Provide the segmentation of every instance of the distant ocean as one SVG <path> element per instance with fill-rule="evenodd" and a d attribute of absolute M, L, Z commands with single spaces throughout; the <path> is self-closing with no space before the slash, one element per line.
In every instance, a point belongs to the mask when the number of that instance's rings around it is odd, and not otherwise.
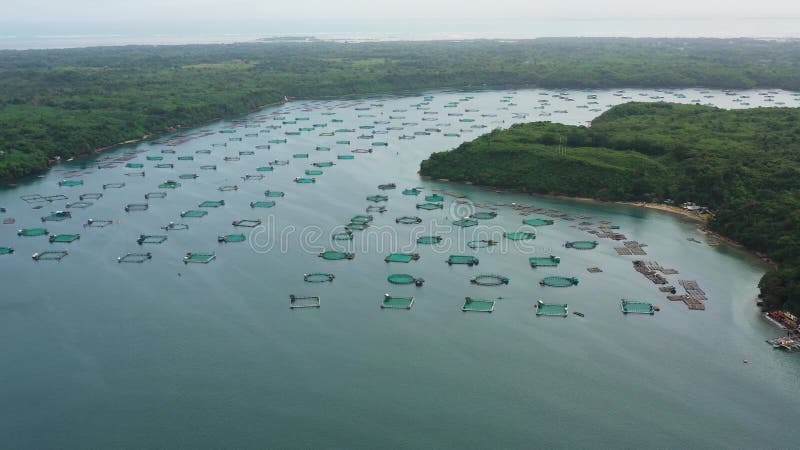
<path fill-rule="evenodd" d="M 212 28 L 194 29 L 184 27 L 177 31 L 173 29 L 168 32 L 127 30 L 110 30 L 99 27 L 83 27 L 80 34 L 64 28 L 53 30 L 2 27 L 5 35 L 0 35 L 0 50 L 40 49 L 127 45 L 171 45 L 250 42 L 263 38 L 294 36 L 299 37 L 312 36 L 318 39 L 344 41 L 439 40 L 484 39 L 528 39 L 546 37 L 699 37 L 726 38 L 745 37 L 771 39 L 800 39 L 800 18 L 727 18 L 723 17 L 679 18 L 647 18 L 578 19 L 574 18 L 491 21 L 478 22 L 461 20 L 409 22 L 400 21 L 363 23 L 290 23 L 230 25 L 229 29 Z"/>

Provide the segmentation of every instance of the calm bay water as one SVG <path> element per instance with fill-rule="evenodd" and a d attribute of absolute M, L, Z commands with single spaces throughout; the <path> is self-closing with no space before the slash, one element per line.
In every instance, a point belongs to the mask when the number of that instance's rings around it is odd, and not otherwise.
<path fill-rule="evenodd" d="M 514 92 L 435 92 L 427 111 L 414 108 L 424 96 L 293 102 L 250 115 L 241 123 L 222 122 L 184 133 L 196 137 L 178 145 L 144 143 L 100 156 L 100 160 L 64 163 L 43 177 L 0 192 L 0 203 L 17 224 L 0 226 L 0 245 L 11 245 L 17 252 L 0 258 L 1 421 L 0 436 L 5 448 L 216 447 L 368 448 L 474 447 L 795 447 L 794 420 L 800 410 L 797 356 L 771 350 L 763 340 L 781 334 L 761 318 L 753 302 L 764 266 L 735 250 L 690 242 L 687 237 L 705 240 L 694 224 L 674 215 L 631 207 L 542 198 L 419 179 L 419 162 L 432 152 L 451 148 L 492 128 L 535 119 L 584 125 L 607 106 L 631 99 L 710 102 L 724 107 L 798 105 L 792 93 L 675 91 L 569 92 L 572 102 L 552 97 L 552 91 L 527 90 Z M 476 230 L 451 228 L 449 222 L 470 209 L 447 196 L 444 210 L 417 211 L 423 197 L 403 196 L 401 190 L 412 186 L 461 192 L 478 205 L 517 202 L 613 222 L 630 238 L 649 244 L 646 258 L 681 271 L 668 280 L 697 279 L 709 297 L 706 311 L 690 311 L 681 303 L 668 302 L 652 283 L 632 270 L 631 257 L 618 256 L 608 238 L 588 252 L 563 249 L 563 241 L 594 238 L 564 219 L 537 230 L 537 239 L 528 245 L 476 250 L 462 248 Z M 371 231 L 358 232 L 348 249 L 357 253 L 353 261 L 324 261 L 315 254 L 334 247 L 329 234 L 367 206 L 366 195 L 386 193 L 388 212 L 376 215 Z M 90 191 L 105 194 L 87 209 L 72 209 L 71 220 L 44 223 L 51 233 L 81 233 L 81 239 L 71 244 L 49 244 L 45 237 L 17 238 L 16 229 L 42 226 L 39 218 Z M 415 247 L 422 259 L 408 264 L 383 263 L 389 251 L 412 248 L 414 227 L 395 224 L 394 217 L 418 214 L 429 231 L 438 222 L 444 245 Z M 124 213 L 123 205 L 140 202 L 162 182 L 185 173 L 199 174 L 162 198 L 149 200 L 149 211 Z M 537 299 L 567 303 L 586 317 L 539 318 L 532 307 Z M 655 316 L 623 316 L 619 309 L 619 298 L 649 299 L 662 308 Z M 238 232 L 231 220 L 261 218 L 266 226 L 247 231 L 249 242 L 218 244 L 218 235 Z M 482 223 L 481 230 L 518 230 L 524 217 L 502 205 L 497 218 Z M 464 297 L 500 298 L 492 315 L 460 312 Z M 411 311 L 380 310 L 383 293 L 416 297 Z M 512 279 L 507 287 L 475 287 L 468 279 L 480 273 L 500 273 Z M 178 213 L 217 198 L 227 202 L 201 219 L 181 219 Z M 564 289 L 539 287 L 541 277 L 553 274 L 580 277 L 580 285 Z M 320 310 L 289 310 L 288 294 L 321 296 Z M 144 169 L 97 167 L 136 149 Z M 563 259 L 558 269 L 530 269 L 527 257 L 555 253 Z M 312 185 L 291 181 L 320 161 L 335 161 Z M 19 196 L 35 193 L 70 197 L 35 210 Z M 390 273 L 408 273 L 426 278 L 422 288 L 388 284 Z M 265 189 L 285 191 L 274 209 L 251 209 L 248 202 L 264 200 Z M 291 160 L 257 182 L 239 178 L 275 160 Z M 189 251 L 214 251 L 218 257 L 209 264 L 182 264 L 181 257 Z M 67 247 L 69 255 L 61 262 L 32 261 L 31 253 Z M 481 262 L 476 268 L 444 264 L 450 253 L 476 254 Z M 116 257 L 143 250 L 152 252 L 153 259 L 142 264 L 117 264 Z M 305 284 L 302 274 L 316 271 L 336 274 L 334 283 Z M 169 234 L 165 244 L 140 247 L 135 242 L 139 234 Z M 82 228 L 88 218 L 114 220 L 107 228 Z M 409 140 L 398 138 L 433 126 L 443 131 Z M 69 176 L 85 181 L 83 187 L 59 187 L 57 182 Z M 284 132 L 323 123 L 328 127 L 287 137 Z M 189 223 L 188 231 L 160 231 L 170 221 Z M 358 148 L 373 148 L 351 161 L 335 159 Z M 254 147 L 284 137 L 289 142 L 261 150 Z M 377 184 L 397 182 L 398 190 L 379 192 Z M 222 158 L 251 150 L 256 154 L 227 162 Z M 284 125 L 275 116 L 310 119 Z M 110 182 L 126 182 L 123 189 L 102 189 Z M 158 162 L 174 162 L 175 169 L 156 169 Z M 237 191 L 219 192 L 219 186 L 236 184 Z M 318 136 L 342 128 L 356 132 Z M 309 153 L 309 159 L 292 159 L 293 153 Z M 200 170 L 204 164 L 217 164 L 217 171 Z M 602 267 L 602 274 L 586 273 L 591 266 Z M 387 130 L 367 140 L 357 136 Z M 146 161 L 147 156 L 164 156 L 164 161 Z M 144 177 L 125 176 L 143 169 Z"/>

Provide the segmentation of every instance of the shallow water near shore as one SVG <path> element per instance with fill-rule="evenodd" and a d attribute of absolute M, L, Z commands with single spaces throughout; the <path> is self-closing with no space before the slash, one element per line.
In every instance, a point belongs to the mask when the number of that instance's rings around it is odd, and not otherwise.
<path fill-rule="evenodd" d="M 291 102 L 246 116 L 241 122 L 220 122 L 156 141 L 120 148 L 93 159 L 60 164 L 43 177 L 0 192 L 1 218 L 16 218 L 14 225 L 0 225 L 0 246 L 12 246 L 15 254 L 0 256 L 0 341 L 1 438 L 7 448 L 218 447 L 463 448 L 597 447 L 786 448 L 797 445 L 791 419 L 800 413 L 798 357 L 770 349 L 763 341 L 783 333 L 761 318 L 754 301 L 765 266 L 737 249 L 707 246 L 695 223 L 676 215 L 631 206 L 553 199 L 418 178 L 419 161 L 494 128 L 537 119 L 584 125 L 609 105 L 631 100 L 688 102 L 696 98 L 725 107 L 797 105 L 797 97 L 787 92 L 649 91 L 629 89 L 617 96 L 614 91 L 569 91 L 561 100 L 554 91 L 433 92 L 427 106 L 422 96 Z M 537 228 L 534 241 L 473 250 L 465 242 L 520 229 L 524 215 L 499 204 L 518 203 L 592 217 Z M 638 258 L 679 270 L 667 280 L 697 280 L 709 297 L 705 311 L 689 311 L 682 302 L 671 302 L 631 266 Z M 646 243 L 647 257 L 618 256 L 614 248 L 622 244 L 605 238 L 590 252 L 563 248 L 563 242 L 596 238 L 577 227 L 583 221 L 609 221 L 630 239 Z M 367 195 L 387 194 L 386 209 L 349 244 L 332 243 L 329 236 L 370 204 Z M 40 218 L 93 191 L 104 195 L 86 208 L 70 208 L 72 219 L 42 223 Z M 55 233 L 81 233 L 73 244 L 50 244 L 45 237 L 17 237 L 17 229 L 41 226 Z M 567 304 L 585 317 L 536 317 L 534 305 L 537 300 Z M 651 301 L 662 309 L 654 315 L 622 315 L 621 298 Z M 499 215 L 467 230 L 452 226 L 451 220 L 492 207 Z M 466 195 L 465 204 L 446 194 L 442 210 L 417 210 L 425 195 L 449 190 Z M 461 312 L 466 297 L 498 299 L 492 314 Z M 503 274 L 511 279 L 506 287 L 471 286 L 470 277 L 483 273 Z M 415 297 L 411 311 L 380 309 L 383 294 Z M 539 280 L 548 275 L 577 276 L 579 285 L 563 289 L 540 287 Z M 289 294 L 321 296 L 320 309 L 290 310 Z M 204 200 L 226 200 L 199 220 L 178 216 Z M 425 278 L 423 287 L 389 285 L 388 274 L 407 273 Z M 294 183 L 315 162 L 334 161 L 310 184 Z M 383 262 L 385 256 L 396 250 L 419 252 L 421 259 L 405 264 Z M 560 267 L 531 269 L 529 256 L 560 255 Z M 167 192 L 166 198 L 148 200 L 148 211 L 125 213 L 124 205 L 144 202 L 146 192 Z M 61 261 L 33 261 L 32 253 L 67 248 L 70 254 Z M 354 260 L 325 261 L 316 254 L 333 248 L 355 252 Z M 446 265 L 449 254 L 476 255 L 481 261 L 476 267 Z M 210 264 L 183 264 L 186 252 L 216 252 Z M 116 262 L 128 252 L 150 252 L 153 258 L 139 265 Z M 442 235 L 443 244 L 413 247 L 415 233 Z M 303 273 L 333 272 L 333 283 L 306 284 Z M 65 194 L 69 200 L 27 203 L 20 196 Z M 136 245 L 140 234 L 168 235 L 163 245 Z M 217 236 L 242 232 L 249 238 L 243 243 L 217 243 Z M 261 228 L 235 228 L 232 220 L 262 219 Z M 395 224 L 396 216 L 421 216 L 420 226 Z M 108 219 L 114 223 L 104 228 L 82 227 L 88 219 Z M 169 221 L 188 223 L 189 231 L 162 231 Z M 274 209 L 250 208 L 250 201 L 276 200 Z M 273 160 L 289 160 L 268 173 L 255 170 Z M 58 187 L 63 179 L 83 180 L 82 187 Z M 176 190 L 157 188 L 166 179 L 182 183 Z M 428 128 L 442 129 L 410 139 L 398 138 Z M 402 189 L 422 186 L 421 196 L 402 195 Z M 265 198 L 264 190 L 285 191 L 285 198 Z M 326 124 L 296 136 L 284 132 Z M 396 182 L 396 190 L 379 191 L 378 184 Z M 261 173 L 265 179 L 244 181 L 241 177 Z M 275 138 L 288 140 L 256 150 Z M 143 169 L 123 167 L 128 162 L 144 164 Z M 124 181 L 121 190 L 102 186 Z M 345 128 L 356 132 L 319 135 Z M 173 163 L 175 168 L 154 168 L 158 163 Z M 145 177 L 124 175 L 144 170 Z M 197 179 L 178 178 L 196 172 Z"/>

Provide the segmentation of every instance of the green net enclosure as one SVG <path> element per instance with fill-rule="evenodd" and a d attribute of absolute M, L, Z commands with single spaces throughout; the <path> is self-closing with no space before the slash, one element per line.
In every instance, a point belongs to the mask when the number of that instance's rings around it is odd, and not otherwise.
<path fill-rule="evenodd" d="M 109 226 L 113 224 L 113 221 L 109 220 L 95 219 L 88 219 L 86 223 L 85 222 L 84 227 L 88 227 L 101 228 Z"/>
<path fill-rule="evenodd" d="M 216 258 L 215 253 L 211 252 L 187 252 L 183 258 L 183 262 L 186 264 L 191 263 L 197 263 L 206 264 L 210 262 Z"/>
<path fill-rule="evenodd" d="M 82 194 L 79 196 L 79 200 L 83 201 L 84 200 L 97 200 L 103 197 L 103 193 L 84 193 L 86 194 Z"/>
<path fill-rule="evenodd" d="M 169 238 L 165 235 L 143 235 L 145 234 L 139 236 L 136 243 L 140 245 L 145 244 L 160 244 L 166 241 Z"/>
<path fill-rule="evenodd" d="M 345 226 L 346 230 L 354 230 L 359 231 L 367 229 L 369 227 L 369 223 L 367 222 L 350 222 Z"/>
<path fill-rule="evenodd" d="M 145 166 L 141 163 L 128 163 L 124 166 L 127 168 L 142 168 Z"/>
<path fill-rule="evenodd" d="M 443 209 L 443 203 L 435 202 L 428 202 L 424 203 L 418 204 L 416 206 L 417 209 L 428 210 Z"/>
<path fill-rule="evenodd" d="M 351 217 L 350 222 L 353 223 L 369 223 L 373 221 L 374 217 L 370 215 L 358 215 Z"/>
<path fill-rule="evenodd" d="M 294 182 L 300 184 L 311 184 L 316 182 L 316 178 L 299 177 L 295 177 L 297 178 L 294 178 Z"/>
<path fill-rule="evenodd" d="M 84 185 L 82 180 L 63 180 L 58 183 L 59 186 L 66 187 L 72 187 Z"/>
<path fill-rule="evenodd" d="M 461 219 L 453 221 L 452 223 L 453 225 L 466 228 L 466 227 L 470 227 L 478 225 L 478 221 L 466 218 L 465 219 Z"/>
<path fill-rule="evenodd" d="M 172 231 L 188 230 L 190 225 L 181 223 L 170 222 L 166 225 L 161 227 L 163 230 Z"/>
<path fill-rule="evenodd" d="M 462 311 L 467 312 L 486 312 L 490 313 L 494 310 L 495 302 L 494 300 L 484 299 L 473 299 L 470 297 L 466 297 L 464 302 L 462 306 Z"/>
<path fill-rule="evenodd" d="M 206 200 L 208 201 L 204 201 L 198 205 L 198 207 L 203 208 L 215 208 L 220 207 L 225 205 L 225 201 L 223 200 Z"/>
<path fill-rule="evenodd" d="M 207 211 L 197 210 L 188 210 L 180 213 L 181 218 L 199 218 L 203 217 L 208 214 Z"/>
<path fill-rule="evenodd" d="M 426 202 L 434 202 L 439 203 L 444 201 L 444 197 L 438 194 L 434 194 L 426 196 L 424 198 Z"/>
<path fill-rule="evenodd" d="M 319 168 L 326 168 L 334 166 L 334 164 L 335 163 L 327 161 L 329 162 L 317 162 L 313 163 L 313 165 Z"/>
<path fill-rule="evenodd" d="M 152 259 L 152 254 L 149 252 L 145 253 L 129 253 L 123 256 L 118 258 L 118 263 L 142 263 L 151 259 Z"/>
<path fill-rule="evenodd" d="M 469 241 L 466 245 L 470 248 L 474 249 L 485 248 L 493 246 L 498 244 L 498 242 L 493 240 L 488 239 L 490 240 L 475 240 Z"/>
<path fill-rule="evenodd" d="M 374 141 L 371 145 L 375 147 L 384 147 L 389 145 L 387 142 L 379 141 L 375 142 Z"/>
<path fill-rule="evenodd" d="M 402 285 L 409 284 L 414 284 L 417 286 L 422 286 L 424 283 L 424 279 L 419 277 L 415 277 L 411 275 L 407 274 L 392 274 L 388 276 L 388 281 L 393 284 L 398 284 Z"/>
<path fill-rule="evenodd" d="M 244 227 L 253 228 L 262 224 L 262 221 L 259 219 L 239 219 L 241 220 L 236 220 L 232 222 L 232 225 L 238 227 Z"/>
<path fill-rule="evenodd" d="M 78 201 L 76 202 L 72 202 L 67 204 L 66 207 L 71 209 L 75 208 L 76 209 L 83 209 L 93 205 L 93 203 L 92 202 L 82 201 Z"/>
<path fill-rule="evenodd" d="M 531 226 L 540 226 L 553 225 L 554 223 L 555 222 L 551 219 L 535 218 L 527 218 L 523 220 L 523 224 Z"/>
<path fill-rule="evenodd" d="M 127 212 L 140 211 L 144 211 L 148 210 L 149 206 L 147 203 L 132 203 L 125 206 L 124 209 Z"/>
<path fill-rule="evenodd" d="M 200 168 L 202 170 L 217 170 L 217 166 L 215 165 L 201 165 Z"/>
<path fill-rule="evenodd" d="M 540 282 L 540 286 L 561 287 L 568 287 L 578 285 L 578 277 L 550 276 L 543 278 Z"/>
<path fill-rule="evenodd" d="M 627 300 L 623 299 L 621 302 L 621 311 L 625 314 L 632 313 L 641 314 L 645 314 L 654 315 L 655 310 L 652 304 L 648 302 L 640 301 Z"/>
<path fill-rule="evenodd" d="M 330 147 L 324 146 L 316 146 L 315 149 L 317 151 L 330 151 Z"/>
<path fill-rule="evenodd" d="M 568 304 L 545 303 L 540 300 L 536 304 L 536 316 L 554 316 L 567 317 L 568 313 Z"/>
<path fill-rule="evenodd" d="M 410 188 L 412 189 L 404 189 L 402 192 L 403 195 L 414 196 L 420 195 L 422 191 L 418 189 L 414 188 Z"/>
<path fill-rule="evenodd" d="M 320 308 L 320 296 L 295 296 L 293 293 L 290 297 L 290 309 L 307 308 Z"/>
<path fill-rule="evenodd" d="M 429 235 L 427 236 L 419 236 L 416 241 L 417 244 L 430 245 L 437 244 L 441 242 L 442 242 L 443 238 L 441 236 L 433 235 Z"/>
<path fill-rule="evenodd" d="M 384 195 L 377 194 L 375 195 L 371 195 L 367 197 L 366 196 L 366 200 L 373 202 L 384 202 L 388 201 L 388 196 Z"/>
<path fill-rule="evenodd" d="M 304 159 L 309 157 L 309 154 L 307 153 L 298 153 L 291 155 L 294 157 L 292 158 L 300 159 Z"/>
<path fill-rule="evenodd" d="M 41 222 L 52 221 L 56 222 L 61 221 L 68 219 L 72 217 L 71 213 L 67 211 L 57 211 L 41 218 Z"/>
<path fill-rule="evenodd" d="M 386 183 L 388 184 L 384 184 L 378 185 L 378 189 L 383 190 L 389 190 L 396 189 L 396 184 L 394 183 Z"/>
<path fill-rule="evenodd" d="M 102 185 L 103 190 L 104 189 L 119 189 L 125 187 L 125 183 L 117 182 L 113 182 L 115 183 L 107 183 Z"/>
<path fill-rule="evenodd" d="M 564 244 L 566 248 L 571 248 L 579 250 L 590 250 L 595 248 L 599 245 L 597 241 L 568 241 Z"/>
<path fill-rule="evenodd" d="M 274 170 L 275 169 L 271 166 L 260 166 L 256 168 L 257 173 L 258 172 L 273 172 Z"/>
<path fill-rule="evenodd" d="M 253 208 L 271 208 L 275 206 L 277 202 L 273 201 L 252 201 L 254 202 L 250 202 L 250 207 Z"/>
<path fill-rule="evenodd" d="M 166 192 L 150 192 L 145 194 L 145 199 L 161 199 L 166 198 L 167 194 Z"/>
<path fill-rule="evenodd" d="M 540 257 L 530 257 L 529 260 L 530 265 L 534 268 L 541 267 L 554 267 L 558 266 L 560 262 L 560 258 L 556 256 L 552 256 Z"/>
<path fill-rule="evenodd" d="M 347 231 L 333 233 L 332 235 L 332 239 L 336 241 L 344 241 L 351 240 L 353 239 L 353 235 L 352 231 L 346 230 Z"/>
<path fill-rule="evenodd" d="M 161 189 L 175 189 L 181 186 L 181 183 L 180 183 L 176 181 L 169 180 L 162 183 L 157 186 Z"/>
<path fill-rule="evenodd" d="M 506 276 L 494 274 L 482 274 L 471 278 L 470 281 L 473 284 L 484 286 L 496 286 L 505 285 L 509 284 L 510 279 Z"/>
<path fill-rule="evenodd" d="M 23 236 L 27 237 L 38 236 L 43 236 L 49 234 L 46 228 L 24 228 L 17 231 L 17 236 Z"/>
<path fill-rule="evenodd" d="M 536 238 L 536 233 L 520 231 L 515 232 L 509 232 L 503 233 L 504 238 L 511 240 L 517 241 L 522 240 L 532 240 Z"/>
<path fill-rule="evenodd" d="M 233 191 L 235 191 L 239 189 L 237 185 L 225 185 L 219 187 L 218 190 L 222 192 Z"/>
<path fill-rule="evenodd" d="M 46 251 L 34 253 L 32 256 L 33 259 L 37 261 L 43 261 L 51 260 L 60 261 L 69 254 L 65 249 L 60 251 Z"/>
<path fill-rule="evenodd" d="M 174 168 L 174 165 L 171 163 L 160 163 L 153 166 L 156 168 L 170 168 L 168 169 Z"/>
<path fill-rule="evenodd" d="M 271 166 L 284 166 L 289 164 L 289 160 L 275 160 L 268 163 Z"/>
<path fill-rule="evenodd" d="M 392 253 L 385 257 L 385 262 L 394 262 L 407 263 L 411 261 L 415 261 L 419 260 L 420 256 L 418 253 Z"/>
<path fill-rule="evenodd" d="M 332 282 L 335 278 L 334 274 L 330 273 L 314 272 L 316 273 L 310 273 L 304 274 L 303 278 L 305 282 L 314 283 Z"/>
<path fill-rule="evenodd" d="M 322 170 L 316 169 L 307 169 L 309 170 L 305 170 L 305 175 L 312 176 L 318 176 L 323 174 L 324 173 Z"/>
<path fill-rule="evenodd" d="M 264 179 L 266 177 L 262 174 L 247 174 L 242 177 L 241 178 L 245 181 L 259 181 Z"/>
<path fill-rule="evenodd" d="M 412 297 L 395 297 L 388 294 L 385 294 L 382 302 L 380 306 L 381 308 L 400 309 L 409 309 L 413 306 L 414 298 Z"/>
<path fill-rule="evenodd" d="M 243 234 L 226 234 L 228 235 L 218 236 L 218 242 L 222 243 L 226 243 L 243 242 L 247 240 L 247 237 Z"/>
<path fill-rule="evenodd" d="M 274 191 L 269 190 L 265 191 L 265 196 L 271 198 L 285 197 L 285 193 L 281 191 Z"/>
<path fill-rule="evenodd" d="M 422 218 L 415 216 L 402 216 L 395 219 L 395 220 L 397 224 L 418 224 L 422 222 Z"/>
<path fill-rule="evenodd" d="M 318 256 L 326 260 L 344 260 L 346 259 L 351 260 L 355 258 L 355 254 L 350 252 L 330 251 L 326 251 L 319 254 Z"/>
<path fill-rule="evenodd" d="M 370 205 L 366 207 L 366 212 L 374 212 L 383 213 L 387 211 L 386 207 L 382 205 Z"/>
<path fill-rule="evenodd" d="M 10 247 L 0 246 L 0 255 L 6 255 L 14 253 L 14 249 Z"/>
<path fill-rule="evenodd" d="M 342 160 L 352 160 L 354 159 L 354 155 L 346 154 L 342 154 L 337 156 L 337 159 Z"/>
<path fill-rule="evenodd" d="M 480 220 L 488 220 L 497 217 L 497 212 L 491 211 L 487 212 L 476 212 L 471 215 L 470 218 Z"/>
<path fill-rule="evenodd" d="M 479 264 L 479 260 L 477 257 L 466 255 L 450 255 L 447 261 L 448 266 L 449 265 L 457 264 L 462 265 L 466 265 L 471 266 Z"/>
<path fill-rule="evenodd" d="M 49 242 L 54 243 L 70 243 L 80 239 L 80 234 L 59 234 L 55 235 L 51 235 L 49 238 Z"/>
<path fill-rule="evenodd" d="M 190 155 L 187 155 L 183 156 L 179 156 L 177 159 L 180 161 L 193 161 L 194 159 L 194 157 Z"/>

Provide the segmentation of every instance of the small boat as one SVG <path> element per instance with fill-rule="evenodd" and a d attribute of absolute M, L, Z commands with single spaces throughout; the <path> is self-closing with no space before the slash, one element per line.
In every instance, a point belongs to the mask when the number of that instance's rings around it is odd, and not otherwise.
<path fill-rule="evenodd" d="M 573 311 L 573 314 L 580 317 L 584 317 L 584 314 L 581 312 L 577 311 Z"/>

